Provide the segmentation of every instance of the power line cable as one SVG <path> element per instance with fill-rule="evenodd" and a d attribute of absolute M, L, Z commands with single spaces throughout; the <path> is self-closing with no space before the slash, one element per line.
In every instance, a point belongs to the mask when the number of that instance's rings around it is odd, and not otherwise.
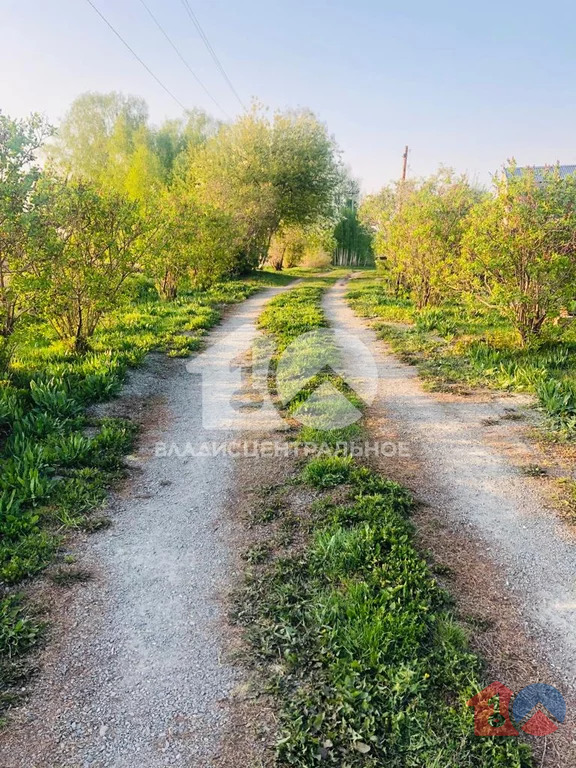
<path fill-rule="evenodd" d="M 190 5 L 188 0 L 181 0 L 199 34 L 222 76 L 226 81 L 234 95 L 240 104 L 243 110 L 247 110 L 245 106 L 217 55 L 209 41 L 200 23 Z"/>
<path fill-rule="evenodd" d="M 140 0 L 140 2 L 148 13 L 158 28 L 186 67 L 200 86 L 220 111 L 227 117 L 226 112 L 210 92 L 191 67 L 179 49 L 148 6 L 144 0 Z"/>
<path fill-rule="evenodd" d="M 155 74 L 127 42 L 122 36 L 101 12 L 91 0 L 86 0 L 89 4 L 96 12 L 111 30 L 120 40 L 131 53 L 146 70 L 170 97 L 179 105 L 182 110 L 186 112 L 187 108 L 182 103 L 172 92 Z"/>

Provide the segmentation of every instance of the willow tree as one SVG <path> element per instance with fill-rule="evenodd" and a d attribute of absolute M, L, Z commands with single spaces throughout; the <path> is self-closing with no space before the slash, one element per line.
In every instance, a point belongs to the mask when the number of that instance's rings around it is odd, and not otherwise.
<path fill-rule="evenodd" d="M 198 151 L 192 153 L 188 180 L 201 208 L 207 206 L 226 214 L 234 221 L 234 230 L 241 233 L 237 256 L 237 264 L 250 269 L 266 262 L 272 238 L 284 227 L 310 227 L 334 214 L 335 194 L 340 178 L 338 151 L 325 126 L 310 112 L 305 110 L 276 113 L 271 119 L 264 113 L 255 108 L 230 125 L 226 125 Z"/>
<path fill-rule="evenodd" d="M 49 151 L 49 157 L 53 165 L 64 175 L 70 175 L 105 186 L 110 180 L 110 172 L 128 164 L 134 148 L 135 137 L 147 128 L 148 110 L 144 99 L 113 92 L 107 93 L 87 92 L 76 98 L 65 115 L 58 129 L 55 140 Z"/>

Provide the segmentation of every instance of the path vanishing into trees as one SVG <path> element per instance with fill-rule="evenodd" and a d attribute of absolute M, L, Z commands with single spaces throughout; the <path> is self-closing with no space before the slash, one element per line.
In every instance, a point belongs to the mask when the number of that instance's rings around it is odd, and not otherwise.
<path fill-rule="evenodd" d="M 96 576 L 60 607 L 62 619 L 41 659 L 41 670 L 28 703 L 13 712 L 13 722 L 1 736 L 0 761 L 1 768 L 93 768 L 235 767 L 220 750 L 229 715 L 227 700 L 242 678 L 242 671 L 227 660 L 227 631 L 221 597 L 240 577 L 233 525 L 225 511 L 239 492 L 233 457 L 227 454 L 171 457 L 158 454 L 157 445 L 194 445 L 237 439 L 257 411 L 238 409 L 228 432 L 204 427 L 200 382 L 183 363 L 153 354 L 142 369 L 133 373 L 120 398 L 106 406 L 114 416 L 137 412 L 145 427 L 136 456 L 127 457 L 132 469 L 130 479 L 109 501 L 113 527 L 87 539 L 81 549 L 80 563 Z M 461 396 L 425 392 L 414 368 L 400 362 L 345 302 L 347 280 L 341 280 L 326 292 L 322 305 L 331 328 L 356 336 L 372 354 L 378 370 L 377 397 L 367 410 L 369 439 L 406 444 L 409 455 L 377 459 L 381 472 L 411 487 L 420 505 L 414 517 L 421 545 L 442 568 L 437 571 L 456 600 L 455 611 L 473 626 L 472 641 L 486 659 L 489 671 L 516 690 L 532 682 L 545 681 L 556 685 L 568 699 L 569 722 L 547 752 L 545 765 L 573 764 L 573 703 L 576 684 L 576 547 L 542 499 L 535 479 L 523 476 L 510 456 L 531 450 L 514 424 L 502 417 L 521 406 L 518 399 L 493 395 Z M 269 289 L 234 308 L 210 337 L 204 365 L 214 365 L 236 351 L 241 359 L 256 335 L 256 321 L 266 302 L 285 288 Z M 342 346 L 345 367 L 356 369 L 352 351 Z"/>

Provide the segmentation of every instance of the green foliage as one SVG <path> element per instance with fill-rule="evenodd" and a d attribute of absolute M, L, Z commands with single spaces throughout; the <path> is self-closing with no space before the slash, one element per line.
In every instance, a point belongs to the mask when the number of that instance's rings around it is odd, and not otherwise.
<path fill-rule="evenodd" d="M 11 362 L 11 379 L 0 386 L 0 422 L 4 430 L 4 442 L 0 450 L 0 577 L 11 584 L 40 570 L 50 562 L 58 542 L 50 532 L 51 528 L 86 526 L 87 515 L 102 504 L 108 484 L 123 466 L 123 456 L 129 451 L 135 435 L 135 426 L 129 422 L 114 419 L 91 422 L 97 432 L 89 438 L 85 433 L 86 420 L 82 414 L 85 405 L 108 398 L 118 390 L 129 365 L 137 364 L 151 349 L 163 349 L 170 354 L 187 354 L 190 347 L 199 345 L 199 337 L 182 336 L 182 332 L 192 330 L 199 334 L 214 325 L 220 317 L 218 309 L 223 303 L 241 301 L 263 285 L 277 283 L 279 278 L 270 274 L 262 274 L 249 281 L 216 284 L 208 291 L 189 292 L 175 302 L 150 301 L 148 290 L 141 299 L 133 298 L 108 318 L 92 339 L 93 352 L 83 356 L 75 355 L 67 346 L 56 340 L 47 325 L 34 324 L 31 329 L 22 328 L 18 357 Z"/>
<path fill-rule="evenodd" d="M 547 321 L 565 315 L 574 302 L 574 284 L 576 277 L 576 176 L 561 178 L 559 170 L 553 168 L 541 175 L 511 167 L 497 178 L 493 195 L 483 194 L 471 187 L 465 177 L 457 178 L 447 170 L 420 182 L 405 182 L 366 199 L 360 209 L 360 219 L 374 231 L 375 246 L 389 292 L 398 299 L 409 295 L 418 309 L 437 306 L 449 300 L 475 302 L 491 308 L 511 320 L 525 344 L 533 343 Z M 425 318 L 418 320 L 424 330 Z"/>
<path fill-rule="evenodd" d="M 295 288 L 288 292 L 281 294 L 268 302 L 258 321 L 259 327 L 275 337 L 279 351 L 285 349 L 290 343 L 303 334 L 327 325 L 320 306 L 322 295 L 325 285 L 315 281 L 314 284 Z"/>
<path fill-rule="evenodd" d="M 322 294 L 328 282 L 315 279 L 310 284 L 290 290 L 268 302 L 259 319 L 259 327 L 275 338 L 276 352 L 273 363 L 277 362 L 279 355 L 291 344 L 304 334 L 308 334 L 327 325 L 321 306 Z M 326 421 L 332 425 L 338 417 L 338 410 L 344 402 L 329 396 L 320 405 L 316 404 L 314 409 L 316 425 L 301 427 L 298 438 L 301 443 L 313 443 L 336 447 L 350 443 L 362 433 L 359 424 L 354 423 L 346 427 L 323 429 L 321 423 Z M 291 350 L 290 361 L 284 358 L 282 371 L 276 374 L 275 387 L 284 380 L 289 381 L 292 376 L 298 377 L 302 370 L 322 368 L 330 362 L 332 369 L 338 364 L 338 349 L 334 344 L 330 345 L 325 335 L 315 338 L 311 335 L 306 338 L 305 343 L 296 344 Z M 329 383 L 331 388 L 339 390 L 353 406 L 361 410 L 364 404 L 341 378 L 328 370 L 322 370 L 305 383 L 286 406 L 288 413 L 298 418 L 298 411 L 306 412 L 308 399 L 322 384 Z M 319 361 L 318 365 L 313 364 L 315 359 Z"/>
<path fill-rule="evenodd" d="M 541 344 L 527 346 L 520 343 L 510 320 L 493 310 L 464 303 L 419 310 L 403 299 L 394 299 L 381 282 L 362 281 L 362 286 L 352 286 L 346 298 L 357 313 L 382 320 L 381 333 L 407 362 L 417 363 L 423 376 L 434 388 L 463 383 L 535 394 L 540 405 L 550 419 L 550 425 L 568 437 L 576 435 L 576 370 L 573 363 L 576 344 L 571 329 L 541 339 Z M 403 326 L 396 325 L 399 312 L 412 322 Z"/>
<path fill-rule="evenodd" d="M 157 198 L 159 224 L 143 259 L 147 273 L 153 277 L 159 294 L 164 298 L 175 299 L 187 276 L 197 288 L 207 287 L 233 272 L 236 243 L 233 223 L 227 214 L 207 204 L 199 206 L 189 185 L 182 181 L 172 189 Z"/>
<path fill-rule="evenodd" d="M 333 253 L 332 263 L 341 266 L 372 266 L 374 262 L 372 244 L 373 237 L 371 229 L 361 221 L 355 201 L 350 200 L 342 211 L 334 232 L 334 236 L 336 243 Z"/>
<path fill-rule="evenodd" d="M 13 332 L 17 320 L 28 306 L 19 278 L 29 269 L 33 248 L 38 238 L 36 222 L 36 208 L 31 201 L 40 173 L 36 160 L 36 153 L 46 138 L 52 133 L 52 129 L 39 114 L 34 114 L 23 120 L 14 120 L 0 113 L 0 335 L 7 337 Z M 4 358 L 9 357 L 10 349 L 4 342 L 0 351 L 0 373 L 6 365 Z"/>
<path fill-rule="evenodd" d="M 572 434 L 576 435 L 576 380 L 571 381 L 563 380 L 555 380 L 543 380 L 538 383 L 536 390 L 539 400 L 542 406 L 551 417 L 554 424 Z"/>
<path fill-rule="evenodd" d="M 293 268 L 303 263 L 315 264 L 319 267 L 326 267 L 331 263 L 330 255 L 335 245 L 335 241 L 332 231 L 332 223 L 329 219 L 318 223 L 303 226 L 297 225 L 283 225 L 273 236 L 269 247 L 267 263 L 278 271 L 287 268 Z"/>
<path fill-rule="evenodd" d="M 545 320 L 558 316 L 566 305 L 574 299 L 574 284 L 576 276 L 576 176 L 561 178 L 557 169 L 552 169 L 540 179 L 530 172 L 516 173 L 512 167 L 497 183 L 495 194 L 487 198 L 471 211 L 464 239 L 462 266 L 463 277 L 468 280 L 468 289 L 475 297 L 495 307 L 512 320 L 525 343 L 539 335 Z"/>
<path fill-rule="evenodd" d="M 451 170 L 442 169 L 437 174 L 419 182 L 407 182 L 398 185 L 395 190 L 385 190 L 377 196 L 366 201 L 360 218 L 376 228 L 375 242 L 389 285 L 398 294 L 400 290 L 409 292 L 414 302 L 420 308 L 435 305 L 449 296 L 456 286 L 462 239 L 468 212 L 481 197 L 481 193 L 472 187 L 465 176 L 456 177 Z"/>
<path fill-rule="evenodd" d="M 363 317 L 377 318 L 388 322 L 401 323 L 412 323 L 414 318 L 414 309 L 412 304 L 409 300 L 392 296 L 383 284 L 358 279 L 351 284 L 346 297 L 353 309 Z"/>
<path fill-rule="evenodd" d="M 86 353 L 95 330 L 122 302 L 122 292 L 140 269 L 154 281 L 159 296 L 172 300 L 190 286 L 201 289 L 265 263 L 273 238 L 292 240 L 287 263 L 295 263 L 307 248 L 330 250 L 329 235 L 342 172 L 336 147 L 325 126 L 306 110 L 276 114 L 271 118 L 257 108 L 229 125 L 220 125 L 199 111 L 189 112 L 185 121 L 170 121 L 158 129 L 149 126 L 146 104 L 140 99 L 119 94 L 86 93 L 76 99 L 48 150 L 49 160 L 42 171 L 34 162 L 34 153 L 52 130 L 37 116 L 19 122 L 0 115 L 0 215 L 3 225 L 0 235 L 0 337 L 10 335 L 24 312 L 48 320 L 61 338 L 77 352 Z M 13 350 L 4 342 L 0 351 L 0 373 L 6 368 Z M 183 354 L 196 345 L 180 341 L 172 355 Z"/>
<path fill-rule="evenodd" d="M 44 625 L 28 613 L 21 599 L 17 596 L 0 599 L 0 656 L 12 657 L 21 655 L 31 648 L 37 641 L 43 629 Z"/>
<path fill-rule="evenodd" d="M 237 267 L 241 269 L 262 265 L 268 257 L 268 249 L 273 236 L 282 228 L 311 226 L 332 217 L 341 174 L 335 145 L 324 126 L 307 110 L 277 113 L 270 119 L 257 107 L 231 124 L 223 126 L 217 134 L 191 155 L 188 185 L 195 184 L 195 197 L 200 208 L 219 211 L 231 221 L 233 235 L 236 239 Z"/>
<path fill-rule="evenodd" d="M 277 560 L 251 574 L 237 613 L 271 688 L 283 702 L 276 765 L 306 768 L 317 763 L 350 768 L 385 766 L 408 768 L 436 766 L 528 768 L 531 764 L 529 749 L 516 740 L 479 739 L 475 737 L 471 710 L 464 703 L 482 687 L 479 660 L 468 650 L 466 636 L 450 615 L 446 598 L 412 544 L 412 529 L 406 517 L 412 503 L 405 489 L 365 469 L 354 469 L 341 479 L 352 486 L 353 500 L 340 506 L 324 503 L 312 518 L 311 538 L 305 550 Z"/>
<path fill-rule="evenodd" d="M 311 460 L 306 466 L 302 476 L 304 481 L 317 488 L 327 488 L 336 486 L 345 482 L 349 479 L 353 468 L 353 462 L 351 457 L 331 456 L 326 457 L 321 457 Z"/>
<path fill-rule="evenodd" d="M 52 416 L 58 416 L 63 418 L 67 418 L 78 415 L 80 408 L 78 402 L 69 396 L 62 379 L 58 380 L 52 376 L 49 380 L 30 380 L 30 394 L 32 402 L 37 409 Z"/>
<path fill-rule="evenodd" d="M 61 544 L 61 532 L 66 529 L 100 530 L 111 524 L 110 519 L 94 513 L 102 506 L 108 486 L 122 472 L 124 455 L 129 451 L 136 431 L 132 423 L 117 419 L 87 420 L 83 414 L 85 405 L 108 398 L 118 390 L 129 366 L 139 363 L 150 349 L 158 349 L 183 354 L 200 339 L 180 335 L 191 330 L 200 335 L 218 321 L 222 304 L 241 301 L 263 286 L 285 282 L 290 279 L 264 273 L 249 280 L 215 284 L 209 291 L 189 291 L 173 302 L 161 302 L 142 280 L 132 281 L 132 292 L 115 312 L 109 314 L 92 338 L 93 352 L 85 355 L 75 354 L 68 345 L 56 339 L 49 325 L 37 322 L 24 322 L 18 330 L 18 351 L 7 373 L 11 377 L 0 384 L 0 421 L 3 437 L 0 449 L 0 580 L 6 585 L 12 585 L 37 574 L 52 562 Z M 11 610 L 6 609 L 0 634 L 17 639 L 24 633 L 21 614 L 10 601 Z M 61 583 L 70 583 L 79 578 L 69 573 L 62 575 Z M 38 636 L 29 624 L 28 638 L 31 646 Z M 4 670 L 0 667 L 0 689 L 3 683 Z M 18 647 L 25 648 L 23 639 Z"/>
<path fill-rule="evenodd" d="M 63 340 L 72 340 L 75 351 L 86 352 L 88 343 L 104 313 L 117 306 L 119 294 L 128 276 L 134 272 L 141 254 L 147 225 L 139 215 L 136 205 L 118 194 L 94 187 L 83 181 L 45 179 L 37 194 L 51 198 L 51 204 L 47 213 L 54 234 L 50 246 L 41 251 L 31 264 L 29 290 L 34 294 L 37 307 Z"/>

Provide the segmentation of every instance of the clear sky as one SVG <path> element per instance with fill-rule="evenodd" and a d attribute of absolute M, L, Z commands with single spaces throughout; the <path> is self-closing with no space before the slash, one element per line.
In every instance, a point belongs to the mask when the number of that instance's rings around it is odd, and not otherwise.
<path fill-rule="evenodd" d="M 481 2 L 445 0 L 261 0 L 189 0 L 242 99 L 248 104 L 253 97 L 272 107 L 310 106 L 334 133 L 354 174 L 361 179 L 364 191 L 372 191 L 400 175 L 404 144 L 410 144 L 409 174 L 419 176 L 433 172 L 441 164 L 448 165 L 485 184 L 507 158 L 515 157 L 519 164 L 576 163 L 575 119 L 576 115 L 576 2 L 565 0 L 485 0 Z M 154 123 L 182 112 L 123 46 L 85 0 L 0 0 L 0 110 L 14 117 L 38 110 L 57 121 L 74 97 L 85 90 L 117 90 L 146 97 Z M 93 0 L 155 73 L 186 106 L 200 106 L 218 116 L 218 112 L 162 36 L 138 0 Z M 181 0 L 145 0 L 194 69 L 230 116 L 241 109 L 204 47 Z"/>

